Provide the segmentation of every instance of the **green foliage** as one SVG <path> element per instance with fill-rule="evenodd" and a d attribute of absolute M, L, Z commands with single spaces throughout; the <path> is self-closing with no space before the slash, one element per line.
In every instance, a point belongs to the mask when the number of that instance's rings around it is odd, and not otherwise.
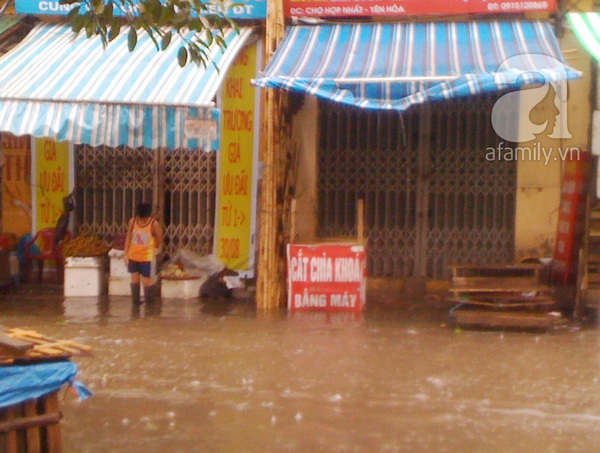
<path fill-rule="evenodd" d="M 205 66 L 210 63 L 209 48 L 214 42 L 222 49 L 226 48 L 224 33 L 226 29 L 232 27 L 238 31 L 237 24 L 225 14 L 228 8 L 236 5 L 227 0 L 141 0 L 134 2 L 130 0 L 60 0 L 60 4 L 75 5 L 68 15 L 68 19 L 74 32 L 79 33 L 83 30 L 88 38 L 99 35 L 105 46 L 120 34 L 122 27 L 127 25 L 131 27 L 128 33 L 128 49 L 133 52 L 137 44 L 138 30 L 146 31 L 155 44 L 158 50 L 165 50 L 171 43 L 173 34 L 178 33 L 182 38 L 184 43 L 177 53 L 178 64 L 183 67 L 189 62 Z M 194 32 L 193 37 L 189 38 L 189 31 Z"/>

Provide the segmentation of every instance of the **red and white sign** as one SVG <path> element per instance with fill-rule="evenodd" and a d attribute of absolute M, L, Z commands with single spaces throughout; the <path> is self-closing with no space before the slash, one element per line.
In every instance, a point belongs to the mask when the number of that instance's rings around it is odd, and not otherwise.
<path fill-rule="evenodd" d="M 286 18 L 297 17 L 360 17 L 387 16 L 402 17 L 407 16 L 440 15 L 489 14 L 535 12 L 555 12 L 557 8 L 557 0 L 515 0 L 511 1 L 493 0 L 284 0 L 284 13 Z"/>
<path fill-rule="evenodd" d="M 578 152 L 577 158 L 569 159 L 565 162 L 560 206 L 555 247 L 551 270 L 551 277 L 554 284 L 567 285 L 576 283 L 578 269 L 577 268 L 579 250 L 585 233 L 585 209 L 589 183 L 591 164 L 590 152 Z"/>
<path fill-rule="evenodd" d="M 327 311 L 360 311 L 365 307 L 366 269 L 365 248 L 361 245 L 326 244 L 312 245 L 288 244 L 287 251 L 288 277 L 288 309 L 294 311 L 320 310 Z"/>

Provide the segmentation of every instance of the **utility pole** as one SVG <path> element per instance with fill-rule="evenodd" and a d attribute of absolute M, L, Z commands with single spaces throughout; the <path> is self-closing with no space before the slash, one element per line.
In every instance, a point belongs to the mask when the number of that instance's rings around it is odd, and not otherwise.
<path fill-rule="evenodd" d="M 256 296 L 257 309 L 266 310 L 279 308 L 283 304 L 285 297 L 285 265 L 279 252 L 283 233 L 280 229 L 281 205 L 277 197 L 279 187 L 280 171 L 285 154 L 281 149 L 282 145 L 280 138 L 281 124 L 281 101 L 282 93 L 278 90 L 270 88 L 262 90 L 261 149 L 260 157 L 263 165 L 263 174 L 261 186 L 260 207 L 259 248 Z M 283 36 L 285 28 L 283 13 L 283 0 L 268 0 L 267 7 L 265 55 L 266 63 L 270 60 Z"/>

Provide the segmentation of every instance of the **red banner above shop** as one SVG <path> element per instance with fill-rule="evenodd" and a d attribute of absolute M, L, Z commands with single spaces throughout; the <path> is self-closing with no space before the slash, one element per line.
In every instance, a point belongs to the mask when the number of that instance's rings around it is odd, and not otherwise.
<path fill-rule="evenodd" d="M 288 244 L 287 252 L 288 258 L 288 308 L 292 311 L 318 310 L 325 311 L 361 311 L 365 306 L 366 269 L 365 248 L 361 245 L 324 244 L 308 245 Z"/>
<path fill-rule="evenodd" d="M 393 16 L 400 17 L 407 16 L 485 14 L 536 12 L 553 12 L 557 10 L 557 0 L 515 0 L 511 1 L 493 0 L 284 0 L 284 13 L 286 18 L 297 17 L 354 17 Z"/>

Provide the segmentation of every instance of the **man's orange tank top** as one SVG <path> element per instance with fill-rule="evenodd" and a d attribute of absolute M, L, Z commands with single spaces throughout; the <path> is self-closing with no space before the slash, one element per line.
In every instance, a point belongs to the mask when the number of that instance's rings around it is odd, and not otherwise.
<path fill-rule="evenodd" d="M 155 241 L 152 232 L 152 226 L 155 220 L 154 218 L 151 218 L 145 226 L 139 226 L 137 217 L 136 219 L 135 217 L 132 229 L 132 237 L 128 252 L 128 258 L 133 261 L 142 262 L 148 262 L 153 260 L 156 255 Z"/>

